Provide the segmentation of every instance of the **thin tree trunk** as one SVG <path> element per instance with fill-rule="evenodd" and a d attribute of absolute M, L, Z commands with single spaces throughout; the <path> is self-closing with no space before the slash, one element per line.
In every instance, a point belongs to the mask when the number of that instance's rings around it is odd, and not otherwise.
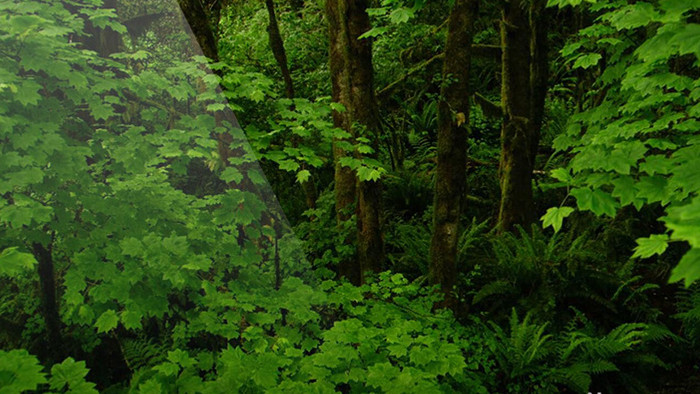
<path fill-rule="evenodd" d="M 510 231 L 517 225 L 527 226 L 535 220 L 535 215 L 532 194 L 532 173 L 534 166 L 534 152 L 536 148 L 532 134 L 534 130 L 531 81 L 531 55 L 530 51 L 531 31 L 526 0 L 511 0 L 504 5 L 501 27 L 502 53 L 502 94 L 503 122 L 501 132 L 501 152 L 499 173 L 501 193 L 498 226 L 499 231 Z"/>
<path fill-rule="evenodd" d="M 377 103 L 374 91 L 371 41 L 358 38 L 371 28 L 366 10 L 368 5 L 366 0 L 327 0 L 326 9 L 329 25 L 330 49 L 330 65 L 333 101 L 343 104 L 347 110 L 343 112 L 334 112 L 334 125 L 345 129 L 352 137 L 348 140 L 336 140 L 334 144 L 334 157 L 336 161 L 335 183 L 336 209 L 337 217 L 340 223 L 349 218 L 348 209 L 353 202 L 357 201 L 356 209 L 358 250 L 356 262 L 341 263 L 340 272 L 354 283 L 362 283 L 364 271 L 379 271 L 384 257 L 383 243 L 380 224 L 381 200 L 381 183 L 374 181 L 357 182 L 355 172 L 348 168 L 340 165 L 340 158 L 354 154 L 345 150 L 342 145 L 360 136 L 362 130 L 369 132 L 363 136 L 370 139 L 376 151 L 380 124 Z M 354 127 L 357 123 L 360 127 Z"/>
<path fill-rule="evenodd" d="M 269 21 L 268 30 L 269 44 L 282 75 L 284 82 L 286 96 L 291 99 L 295 97 L 294 86 L 288 66 L 288 62 L 282 38 L 279 29 L 275 11 L 274 0 L 265 0 L 266 7 L 268 12 Z"/>
<path fill-rule="evenodd" d="M 55 272 L 51 249 L 44 246 L 36 242 L 33 246 L 33 253 L 38 263 L 37 267 L 40 284 L 41 302 L 41 308 L 43 317 L 46 325 L 46 329 L 48 344 L 48 353 L 53 362 L 58 362 L 62 360 L 65 351 L 61 331 L 61 322 L 59 314 L 59 309 L 56 294 Z"/>
<path fill-rule="evenodd" d="M 288 61 L 283 40 L 280 33 L 275 10 L 274 0 L 266 0 L 266 6 L 268 13 L 269 21 L 268 30 L 269 42 L 270 46 L 283 78 L 285 86 L 285 93 L 287 98 L 292 99 L 295 97 L 295 93 L 293 81 L 288 65 Z M 307 208 L 314 209 L 316 206 L 317 193 L 313 181 L 309 180 L 301 183 L 302 188 L 304 192 Z M 295 148 L 297 147 L 299 138 L 293 135 L 292 143 Z M 302 170 L 307 169 L 305 164 L 301 165 Z"/>
<path fill-rule="evenodd" d="M 468 121 L 470 105 L 469 76 L 471 57 L 470 49 L 473 36 L 472 31 L 478 8 L 478 0 L 456 0 L 449 18 L 443 73 L 443 77 L 451 82 L 442 86 L 440 100 L 438 104 L 438 118 L 437 165 L 434 204 L 434 225 L 430 251 L 430 277 L 432 283 L 441 285 L 446 297 L 446 304 L 451 306 L 454 302 L 451 292 L 455 282 L 457 251 L 459 236 L 459 221 L 464 202 L 466 179 Z"/>

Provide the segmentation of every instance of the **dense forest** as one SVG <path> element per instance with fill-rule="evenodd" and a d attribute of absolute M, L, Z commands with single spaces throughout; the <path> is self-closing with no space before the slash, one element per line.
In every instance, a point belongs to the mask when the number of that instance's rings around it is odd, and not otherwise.
<path fill-rule="evenodd" d="M 700 393 L 700 0 L 0 0 L 0 393 L 596 393 Z"/>

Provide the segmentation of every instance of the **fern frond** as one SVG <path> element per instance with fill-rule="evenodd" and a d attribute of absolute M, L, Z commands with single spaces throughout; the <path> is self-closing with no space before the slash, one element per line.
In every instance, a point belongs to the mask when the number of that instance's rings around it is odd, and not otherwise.
<path fill-rule="evenodd" d="M 502 295 L 507 294 L 512 292 L 513 288 L 512 283 L 504 280 L 496 280 L 485 285 L 479 290 L 473 298 L 472 304 L 476 305 L 482 301 L 486 298 L 495 295 Z"/>

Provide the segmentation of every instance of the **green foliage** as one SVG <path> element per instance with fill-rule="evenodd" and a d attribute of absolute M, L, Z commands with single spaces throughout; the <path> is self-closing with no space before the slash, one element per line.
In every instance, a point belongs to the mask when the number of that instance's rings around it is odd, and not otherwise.
<path fill-rule="evenodd" d="M 36 390 L 41 385 L 47 383 L 46 375 L 42 372 L 43 368 L 35 357 L 31 355 L 25 350 L 16 350 L 8 351 L 0 350 L 0 392 L 9 394 L 32 390 Z"/>
<path fill-rule="evenodd" d="M 86 382 L 85 378 L 89 371 L 86 369 L 84 361 L 76 362 L 73 358 L 68 358 L 60 364 L 55 364 L 51 369 L 51 377 L 49 383 L 52 390 L 60 390 L 67 389 L 69 392 L 91 394 L 98 394 L 94 383 Z"/>
<path fill-rule="evenodd" d="M 19 252 L 16 247 L 4 249 L 0 256 L 0 275 L 12 277 L 20 274 L 33 268 L 36 263 L 37 262 L 32 254 Z"/>
<path fill-rule="evenodd" d="M 683 331 L 695 348 L 700 342 L 700 291 L 697 284 L 696 284 L 687 289 L 685 289 L 678 294 L 677 307 L 679 312 L 676 316 L 683 324 Z"/>
<path fill-rule="evenodd" d="M 571 321 L 567 329 L 554 335 L 546 333 L 549 325 L 533 323 L 529 314 L 521 322 L 514 309 L 508 322 L 510 327 L 507 331 L 493 324 L 493 339 L 490 343 L 494 350 L 498 367 L 504 371 L 504 379 L 500 382 L 503 392 L 559 392 L 559 387 L 564 386 L 576 392 L 586 392 L 592 389 L 591 385 L 596 379 L 595 387 L 604 387 L 612 392 L 615 381 L 627 379 L 626 372 L 634 368 L 632 364 L 659 366 L 666 366 L 659 359 L 645 350 L 643 345 L 671 336 L 666 329 L 643 324 L 623 324 L 603 335 L 592 333 L 589 326 L 579 327 L 577 323 L 582 319 L 581 314 Z M 613 376 L 611 382 L 605 382 L 604 376 Z"/>
<path fill-rule="evenodd" d="M 543 214 L 544 225 L 554 227 L 554 237 L 538 229 L 494 236 L 490 228 L 498 193 L 499 119 L 487 119 L 479 108 L 471 112 L 467 206 L 459 239 L 457 305 L 454 312 L 443 309 L 442 293 L 428 284 L 437 112 L 438 66 L 413 69 L 444 49 L 443 22 L 450 2 L 382 0 L 371 13 L 377 89 L 413 71 L 381 106 L 384 131 L 376 147 L 358 126 L 356 138 L 333 126 L 331 112 L 344 110 L 329 100 L 328 45 L 322 2 L 276 2 L 279 20 L 298 98 L 282 98 L 279 72 L 267 41 L 267 15 L 260 2 L 240 2 L 222 9 L 218 28 L 219 64 L 192 55 L 191 40 L 160 1 L 144 5 L 156 27 L 134 33 L 132 17 L 141 17 L 141 3 L 121 1 L 117 10 L 102 8 L 100 1 L 0 1 L 0 333 L 0 347 L 0 359 L 0 392 L 96 392 L 97 387 L 111 393 L 360 392 L 541 392 L 638 389 L 654 367 L 664 367 L 654 342 L 678 340 L 662 326 L 665 292 L 646 271 L 605 257 L 603 239 L 577 233 L 574 207 L 617 218 L 622 207 L 666 207 L 665 229 L 655 228 L 651 236 L 638 239 L 634 257 L 647 258 L 675 253 L 680 240 L 696 246 L 695 132 L 697 109 L 695 24 L 691 22 L 691 5 L 675 1 L 584 4 L 601 17 L 562 50 L 561 67 L 583 74 L 600 72 L 599 80 L 565 132 L 562 127 L 574 107 L 565 98 L 549 101 L 542 149 L 552 141 L 557 151 L 543 167 L 556 182 L 540 188 L 567 187 L 563 203 Z M 353 169 L 361 181 L 383 180 L 383 223 L 389 272 L 371 273 L 361 287 L 338 280 L 338 264 L 355 257 L 356 217 L 338 225 L 331 181 L 336 163 Z M 74 357 L 53 365 L 47 358 L 42 288 L 35 271 L 40 246 L 51 252 L 64 352 Z M 322 186 L 320 196 L 291 232 L 267 183 L 267 176 L 284 204 L 306 182 Z M 678 313 L 686 339 L 697 345 L 697 290 L 681 292 Z M 493 98 L 498 80 L 490 59 L 474 60 L 474 85 Z M 106 26 L 121 35 L 120 52 L 102 57 L 97 37 Z M 692 279 L 699 265 L 694 247 L 682 260 L 671 279 Z M 476 42 L 494 42 L 498 37 L 493 26 L 480 26 Z M 349 154 L 338 163 L 332 162 L 332 140 Z M 482 10 L 490 18 L 500 13 L 500 4 L 486 4 Z M 574 5 L 582 13 L 584 1 L 550 1 L 551 5 Z M 567 168 L 552 168 L 570 157 Z M 243 128 L 229 115 L 235 109 Z M 597 220 L 583 226 L 593 233 Z"/>
<path fill-rule="evenodd" d="M 75 393 L 96 394 L 95 384 L 84 380 L 88 372 L 83 361 L 76 362 L 73 358 L 68 358 L 61 363 L 53 365 L 50 376 L 43 372 L 43 368 L 36 357 L 30 354 L 25 350 L 14 350 L 7 352 L 0 349 L 0 393 L 12 394 L 38 390 L 48 384 L 51 390 L 56 393 L 63 392 Z"/>
<path fill-rule="evenodd" d="M 698 25 L 688 18 L 699 8 L 697 2 L 662 1 L 658 3 L 638 2 L 631 4 L 604 1 L 588 7 L 598 15 L 596 23 L 579 32 L 577 40 L 563 49 L 561 54 L 575 61 L 574 67 L 592 68 L 604 57 L 605 65 L 598 68 L 600 73 L 595 84 L 597 97 L 586 110 L 573 116 L 568 130 L 553 142 L 556 149 L 572 153 L 573 157 L 567 168 L 573 176 L 569 179 L 558 179 L 571 188 L 570 195 L 575 197 L 579 210 L 589 210 L 598 215 L 614 216 L 621 207 L 631 205 L 638 209 L 646 205 L 660 204 L 666 210 L 662 220 L 670 233 L 670 240 L 688 242 L 692 248 L 673 271 L 669 281 L 684 281 L 688 285 L 700 277 L 696 248 L 700 246 L 696 230 L 696 209 L 699 186 L 694 176 L 697 165 L 697 137 L 698 79 L 696 73 L 700 51 L 694 43 L 698 42 Z M 664 252 L 666 243 L 665 235 L 655 235 L 651 238 L 640 239 L 635 256 L 644 258 Z M 557 223 L 552 213 L 544 216 L 548 225 Z M 549 5 L 575 5 L 581 2 L 553 2 Z M 596 52 L 582 55 L 588 49 Z"/>

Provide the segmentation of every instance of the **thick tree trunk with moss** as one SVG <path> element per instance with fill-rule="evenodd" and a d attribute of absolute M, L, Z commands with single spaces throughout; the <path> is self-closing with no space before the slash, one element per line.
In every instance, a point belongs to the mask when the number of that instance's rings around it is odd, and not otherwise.
<path fill-rule="evenodd" d="M 345 150 L 343 146 L 361 135 L 370 139 L 375 147 L 380 126 L 377 104 L 374 91 L 371 41 L 358 38 L 371 28 L 366 10 L 368 5 L 366 0 L 326 0 L 326 10 L 329 26 L 330 50 L 330 65 L 333 101 L 340 103 L 347 109 L 343 112 L 333 112 L 335 126 L 345 130 L 351 135 L 349 139 L 334 141 L 334 157 L 336 161 L 335 183 L 336 211 L 339 223 L 349 218 L 348 208 L 355 202 L 358 231 L 358 250 L 356 262 L 347 262 L 341 265 L 340 272 L 354 283 L 361 283 L 364 272 L 370 270 L 379 271 L 384 257 L 383 243 L 380 225 L 381 187 L 379 182 L 358 182 L 355 173 L 348 168 L 340 165 L 339 160 L 343 157 L 356 154 Z"/>
<path fill-rule="evenodd" d="M 498 224 L 499 231 L 510 231 L 517 225 L 526 226 L 534 221 L 535 215 L 532 197 L 532 174 L 536 148 L 533 136 L 531 74 L 531 55 L 530 51 L 531 31 L 526 0 L 510 0 L 504 6 L 501 25 L 502 65 L 502 98 L 503 120 L 501 131 L 501 152 L 499 172 L 501 195 Z"/>
<path fill-rule="evenodd" d="M 438 104 L 438 119 L 437 166 L 434 205 L 434 225 L 430 251 L 430 275 L 432 283 L 442 285 L 448 305 L 453 303 L 451 292 L 456 275 L 456 264 L 459 235 L 459 221 L 464 202 L 466 181 L 467 145 L 469 111 L 470 105 L 469 76 L 471 57 L 472 30 L 477 13 L 478 0 L 456 0 L 449 18 L 443 73 L 443 77 L 446 82 L 441 89 L 441 98 Z"/>
<path fill-rule="evenodd" d="M 326 14 L 329 30 L 329 64 L 331 80 L 332 101 L 347 106 L 345 111 L 333 111 L 333 122 L 335 127 L 345 130 L 351 130 L 347 109 L 349 101 L 349 85 L 346 62 L 345 49 L 345 42 L 343 38 L 346 34 L 341 31 L 342 25 L 341 16 L 338 11 L 338 0 L 326 0 Z M 340 158 L 348 156 L 349 152 L 342 148 L 343 143 L 352 143 L 352 137 L 347 138 L 335 138 L 333 145 L 333 152 L 335 163 L 335 200 L 337 221 L 342 222 L 348 220 L 351 215 L 348 208 L 354 203 L 355 195 L 355 177 L 352 170 L 339 164 Z"/>
<path fill-rule="evenodd" d="M 375 152 L 378 150 L 378 138 L 381 127 L 377 102 L 375 94 L 372 58 L 372 48 L 370 39 L 358 39 L 371 28 L 368 14 L 366 10 L 369 5 L 367 0 L 347 0 L 348 10 L 348 28 L 350 48 L 350 66 L 352 109 L 351 114 L 353 122 L 359 123 L 362 132 L 357 133 L 370 140 Z M 357 217 L 358 235 L 358 256 L 359 264 L 363 272 L 369 271 L 380 272 L 384 257 L 384 248 L 381 230 L 380 216 L 381 210 L 381 185 L 379 181 L 360 181 L 358 191 Z"/>

